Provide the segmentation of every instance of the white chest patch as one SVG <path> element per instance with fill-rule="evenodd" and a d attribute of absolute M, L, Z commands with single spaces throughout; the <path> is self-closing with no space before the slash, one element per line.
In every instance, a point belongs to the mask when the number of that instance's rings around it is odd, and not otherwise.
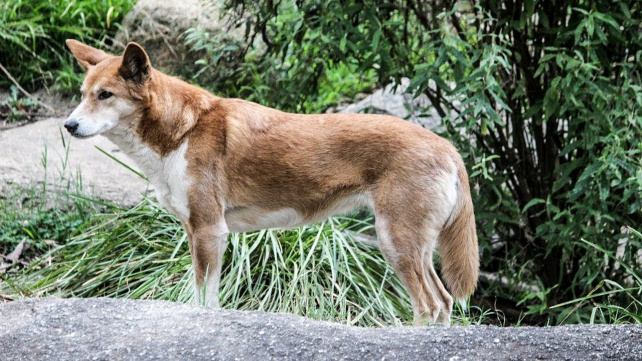
<path fill-rule="evenodd" d="M 159 176 L 152 180 L 157 192 L 157 196 L 161 204 L 182 220 L 186 222 L 189 218 L 189 213 L 188 191 L 190 183 L 187 177 L 187 162 L 185 156 L 188 144 L 185 141 L 178 149 L 171 153 L 161 160 L 162 167 Z"/>
<path fill-rule="evenodd" d="M 188 191 L 190 184 L 187 174 L 187 162 L 185 155 L 188 145 L 187 140 L 179 148 L 162 158 L 152 149 L 140 141 L 138 137 L 129 132 L 118 132 L 119 128 L 114 131 L 104 134 L 133 159 L 150 181 L 154 187 L 159 203 L 183 221 L 187 221 L 189 217 Z"/>

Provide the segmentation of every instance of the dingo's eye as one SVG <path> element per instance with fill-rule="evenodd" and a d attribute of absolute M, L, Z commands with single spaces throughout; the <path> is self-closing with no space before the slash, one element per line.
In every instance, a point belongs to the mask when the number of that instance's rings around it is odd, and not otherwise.
<path fill-rule="evenodd" d="M 108 91 L 101 91 L 98 96 L 98 99 L 101 100 L 107 99 L 113 96 L 113 93 L 112 93 Z"/>

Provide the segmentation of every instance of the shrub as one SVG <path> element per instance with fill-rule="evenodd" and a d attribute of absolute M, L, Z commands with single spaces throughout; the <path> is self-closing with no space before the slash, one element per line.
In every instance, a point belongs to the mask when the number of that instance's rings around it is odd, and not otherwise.
<path fill-rule="evenodd" d="M 198 29 L 190 29 L 186 34 L 186 41 L 193 51 L 205 54 L 197 63 L 199 70 L 194 74 L 182 74 L 207 87 L 212 91 L 223 96 L 238 97 L 257 102 L 288 111 L 319 113 L 343 101 L 352 99 L 359 93 L 369 90 L 374 82 L 374 71 L 360 71 L 356 64 L 326 57 L 322 51 L 323 43 L 315 44 L 311 42 L 301 43 L 297 52 L 286 49 L 273 56 L 265 56 L 264 51 L 278 45 L 264 42 L 267 38 L 254 35 L 244 43 L 224 32 L 213 34 L 207 31 Z M 266 20 L 275 32 L 285 37 L 293 34 L 293 22 L 300 16 L 294 7 L 286 7 L 280 18 Z M 309 36 L 315 38 L 324 36 L 319 29 L 312 29 Z"/>

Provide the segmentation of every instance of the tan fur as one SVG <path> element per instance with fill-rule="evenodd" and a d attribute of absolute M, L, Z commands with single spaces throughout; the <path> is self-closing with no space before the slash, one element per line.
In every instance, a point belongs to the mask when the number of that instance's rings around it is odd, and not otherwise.
<path fill-rule="evenodd" d="M 439 236 L 439 249 L 442 259 L 442 273 L 454 296 L 458 299 L 464 299 L 475 290 L 478 276 L 479 264 L 479 257 L 469 257 L 478 251 L 476 228 L 475 223 L 470 221 L 474 216 L 467 175 L 464 166 L 460 163 L 458 171 L 462 189 L 460 193 L 457 205 L 454 211 L 452 223 L 443 229 Z M 461 242 L 460 239 L 470 239 L 472 242 Z"/>
<path fill-rule="evenodd" d="M 306 115 L 286 113 L 243 100 L 221 98 L 153 69 L 143 49 L 135 43 L 129 44 L 123 56 L 111 56 L 70 39 L 68 46 L 88 72 L 83 86 L 84 100 L 65 125 L 76 136 L 92 136 L 96 129 L 129 152 L 149 174 L 165 205 L 181 218 L 189 237 L 197 288 L 209 287 L 200 300 L 214 306 L 218 305 L 218 280 L 228 231 L 247 231 L 262 226 L 291 226 L 323 219 L 335 213 L 366 205 L 374 209 L 380 249 L 408 290 L 411 297 L 416 322 L 449 324 L 453 301 L 432 266 L 432 252 L 437 246 L 442 256 L 444 279 L 457 299 L 466 298 L 475 288 L 479 263 L 473 211 L 466 171 L 460 156 L 449 142 L 427 130 L 394 117 L 379 115 L 333 114 Z M 186 163 L 185 172 L 171 181 L 158 177 L 162 164 L 176 165 Z M 105 120 L 91 126 L 84 126 L 93 113 L 105 114 Z M 116 126 L 104 107 L 122 109 Z M 115 95 L 105 100 L 95 99 L 103 89 Z M 185 143 L 184 160 L 180 150 Z"/>

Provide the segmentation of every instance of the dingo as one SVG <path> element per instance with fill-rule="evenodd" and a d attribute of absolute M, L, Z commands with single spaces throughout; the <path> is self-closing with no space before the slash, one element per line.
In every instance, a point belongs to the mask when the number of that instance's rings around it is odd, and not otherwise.
<path fill-rule="evenodd" d="M 103 134 L 131 157 L 154 185 L 159 202 L 180 219 L 188 235 L 197 291 L 196 300 L 217 308 L 221 260 L 226 245 L 228 232 L 244 232 L 273 227 L 293 227 L 365 206 L 373 208 L 379 248 L 409 292 L 416 323 L 450 323 L 453 299 L 442 284 L 433 266 L 433 249 L 438 248 L 442 259 L 442 274 L 453 295 L 461 301 L 474 291 L 478 276 L 479 260 L 475 222 L 467 174 L 462 159 L 450 142 L 421 127 L 391 116 L 347 114 L 300 115 L 287 113 L 244 100 L 222 98 L 153 69 L 144 48 L 130 42 L 122 56 L 114 56 L 74 40 L 67 40 L 68 47 L 87 72 L 81 88 L 82 100 L 63 125 L 73 136 L 82 138 Z"/>

